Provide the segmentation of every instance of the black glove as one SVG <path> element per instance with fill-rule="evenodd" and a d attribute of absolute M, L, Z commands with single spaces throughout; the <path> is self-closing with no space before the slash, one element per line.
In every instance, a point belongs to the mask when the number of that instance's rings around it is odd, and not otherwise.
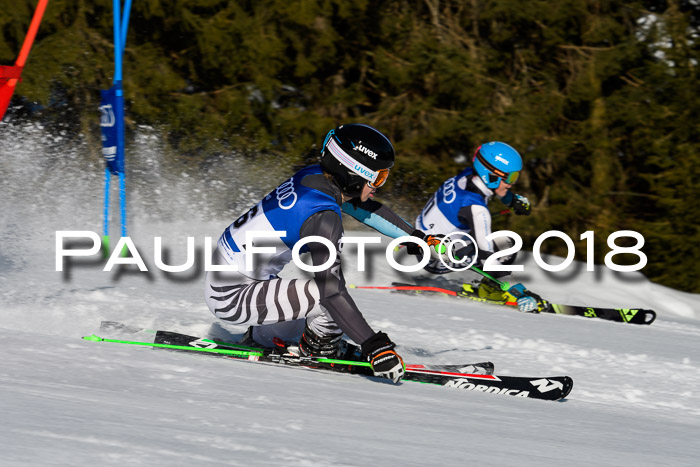
<path fill-rule="evenodd" d="M 537 313 L 548 312 L 552 312 L 552 305 L 546 300 L 537 294 L 528 290 L 527 293 L 537 301 Z"/>
<path fill-rule="evenodd" d="M 406 247 L 408 254 L 416 256 L 421 256 L 423 253 L 423 251 L 418 243 L 412 242 L 405 242 L 401 244 Z M 414 230 L 411 234 L 411 236 L 423 240 L 426 238 L 426 234 L 419 230 Z"/>
<path fill-rule="evenodd" d="M 513 212 L 517 215 L 530 215 L 531 211 L 531 205 L 529 201 L 526 197 L 516 194 L 514 194 L 511 202 L 509 206 L 512 212 Z"/>
<path fill-rule="evenodd" d="M 379 332 L 364 342 L 361 346 L 363 355 L 370 363 L 375 376 L 391 379 L 395 383 L 399 382 L 403 376 L 405 371 L 405 367 L 403 361 L 399 355 L 394 351 L 395 345 L 384 332 Z"/>

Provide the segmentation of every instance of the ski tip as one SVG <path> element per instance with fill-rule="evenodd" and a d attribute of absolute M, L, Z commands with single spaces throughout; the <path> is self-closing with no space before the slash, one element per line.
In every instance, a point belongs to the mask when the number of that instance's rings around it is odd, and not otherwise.
<path fill-rule="evenodd" d="M 90 341 L 97 342 L 103 341 L 103 338 L 100 337 L 95 334 L 93 334 L 89 336 L 83 336 L 82 339 Z"/>
<path fill-rule="evenodd" d="M 653 323 L 655 321 L 656 317 L 657 316 L 655 311 L 653 310 L 642 310 L 645 312 L 644 315 L 643 320 L 641 324 L 649 325 Z"/>
<path fill-rule="evenodd" d="M 573 388 L 573 380 L 570 376 L 566 376 L 562 379 L 564 379 L 563 384 L 562 394 L 559 400 L 562 400 L 566 398 L 569 394 Z"/>
<path fill-rule="evenodd" d="M 648 310 L 647 315 L 648 318 L 645 320 L 645 324 L 649 325 L 655 321 L 657 315 L 655 314 L 657 313 L 652 310 Z"/>
<path fill-rule="evenodd" d="M 649 325 L 655 321 L 656 317 L 656 313 L 654 310 L 646 309 L 617 309 L 619 312 L 623 322 L 634 324 Z"/>

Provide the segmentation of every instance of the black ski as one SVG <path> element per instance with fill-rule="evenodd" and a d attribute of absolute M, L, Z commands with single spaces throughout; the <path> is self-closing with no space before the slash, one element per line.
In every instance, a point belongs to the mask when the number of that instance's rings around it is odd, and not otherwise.
<path fill-rule="evenodd" d="M 161 330 L 155 331 L 144 330 L 153 337 L 152 342 L 129 341 L 104 338 L 94 335 L 83 338 L 95 342 L 106 342 L 156 347 L 202 355 L 213 355 L 243 361 L 251 361 L 266 364 L 281 364 L 287 366 L 360 375 L 371 377 L 372 372 L 368 362 L 308 357 L 301 357 L 282 349 L 257 349 L 237 344 Z M 463 365 L 406 365 L 406 372 L 403 381 L 412 381 L 474 391 L 545 400 L 559 400 L 565 398 L 573 388 L 573 380 L 567 376 L 541 377 L 525 377 L 462 373 L 458 370 L 493 370 L 493 364 L 487 363 Z M 128 333 L 145 331 L 139 328 L 127 328 Z"/>
<path fill-rule="evenodd" d="M 559 400 L 565 398 L 573 388 L 573 380 L 567 376 L 545 377 L 528 377 L 502 376 L 490 374 L 473 374 L 465 373 L 459 370 L 471 371 L 485 367 L 493 371 L 493 363 L 483 363 L 463 365 L 406 365 L 406 372 L 403 380 L 440 385 L 447 387 L 546 400 Z M 271 351 L 250 360 L 355 374 L 372 376 L 371 368 L 364 362 L 352 362 L 329 359 L 319 359 L 300 357 L 296 355 Z M 228 348 L 235 349 L 237 345 L 166 331 L 157 331 L 154 342 L 171 345 L 216 348 Z M 240 359 L 240 357 L 230 356 L 229 358 Z"/>
<path fill-rule="evenodd" d="M 263 362 L 282 363 L 300 366 L 318 367 L 333 371 L 357 374 L 372 375 L 371 369 L 365 362 L 358 360 L 356 355 L 335 359 L 322 359 L 301 357 L 289 353 L 283 348 L 278 349 L 258 348 L 257 350 L 263 355 L 254 360 Z M 214 339 L 201 338 L 168 331 L 156 331 L 154 342 L 162 344 L 208 348 L 220 348 L 236 350 L 253 350 L 254 348 L 243 346 Z M 444 372 L 465 373 L 483 375 L 491 375 L 494 371 L 494 365 L 491 361 L 458 365 L 453 364 L 443 365 L 438 364 L 418 365 L 406 365 L 407 369 L 413 369 L 424 372 Z"/>
<path fill-rule="evenodd" d="M 615 308 L 578 306 L 549 303 L 549 306 L 542 310 L 542 312 L 567 315 L 574 315 L 592 318 L 598 318 L 612 321 L 628 323 L 650 325 L 656 318 L 656 312 L 650 309 L 632 308 Z M 463 284 L 462 290 L 458 292 L 457 296 L 470 299 L 506 306 L 517 307 L 517 303 L 513 302 L 486 300 L 478 296 L 477 292 L 477 288 L 469 284 Z"/>
<path fill-rule="evenodd" d="M 548 400 L 559 400 L 565 398 L 570 392 L 573 387 L 573 380 L 568 376 L 542 377 L 531 377 L 488 375 L 471 375 L 445 372 L 433 373 L 428 371 L 412 370 L 407 370 L 404 380 L 438 384 L 443 386 L 482 392 Z"/>
<path fill-rule="evenodd" d="M 650 309 L 634 308 L 618 308 L 590 307 L 547 303 L 550 305 L 540 312 L 565 315 L 574 315 L 626 323 L 649 325 L 656 319 L 656 312 Z M 513 301 L 487 299 L 478 296 L 475 288 L 469 284 L 464 284 L 462 290 L 458 291 L 437 287 L 393 282 L 391 286 L 381 286 L 377 287 L 367 286 L 349 286 L 358 289 L 382 289 L 409 294 L 429 294 L 434 293 L 470 299 L 470 300 L 513 308 L 517 308 L 517 303 Z"/>
<path fill-rule="evenodd" d="M 122 334 L 135 334 L 142 333 L 155 335 L 155 343 L 181 346 L 202 347 L 209 347 L 214 344 L 220 348 L 258 352 L 264 355 L 279 354 L 281 350 L 250 346 L 239 343 L 227 342 L 217 339 L 202 338 L 189 336 L 173 332 L 152 330 L 133 326 L 113 321 L 101 321 L 100 332 L 116 332 Z M 411 368 L 425 370 L 475 374 L 493 374 L 495 367 L 493 362 L 485 362 L 458 364 L 433 364 L 411 365 Z M 355 346 L 348 344 L 350 354 Z M 353 355 L 348 358 L 357 359 L 360 355 Z M 217 355 L 213 353 L 209 355 Z"/>

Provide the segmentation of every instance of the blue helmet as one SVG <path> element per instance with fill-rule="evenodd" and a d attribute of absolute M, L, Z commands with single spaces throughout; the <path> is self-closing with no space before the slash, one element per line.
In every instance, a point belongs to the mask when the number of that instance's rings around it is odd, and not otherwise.
<path fill-rule="evenodd" d="M 513 148 L 507 144 L 502 142 L 489 142 L 478 147 L 474 155 L 473 164 L 476 173 L 489 189 L 497 189 L 501 180 L 509 184 L 514 184 L 518 178 L 523 166 L 522 159 L 519 153 Z"/>

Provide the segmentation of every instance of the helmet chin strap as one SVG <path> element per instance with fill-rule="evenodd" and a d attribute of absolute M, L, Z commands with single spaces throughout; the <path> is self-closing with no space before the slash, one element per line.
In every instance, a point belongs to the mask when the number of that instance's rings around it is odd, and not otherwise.
<path fill-rule="evenodd" d="M 341 203 L 343 203 L 355 199 L 359 199 L 360 195 L 361 197 L 362 188 L 360 188 L 360 191 L 356 193 L 347 193 L 345 188 L 343 188 L 338 180 L 332 175 L 326 172 L 327 175 L 332 182 L 339 188 L 341 197 Z"/>
<path fill-rule="evenodd" d="M 360 191 L 348 193 L 344 190 L 340 190 L 342 191 L 342 196 L 348 199 L 348 200 L 353 199 L 359 198 L 360 197 L 362 193 L 362 189 L 358 190 Z"/>

